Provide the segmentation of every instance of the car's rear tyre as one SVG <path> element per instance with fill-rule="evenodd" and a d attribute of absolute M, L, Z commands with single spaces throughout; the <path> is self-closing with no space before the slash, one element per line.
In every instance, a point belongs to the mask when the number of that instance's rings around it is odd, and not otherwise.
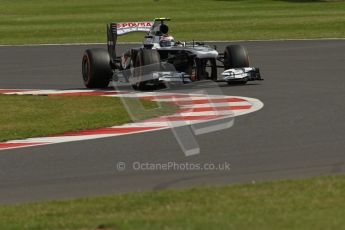
<path fill-rule="evenodd" d="M 136 58 L 134 64 L 134 78 L 135 76 L 137 83 L 133 84 L 133 88 L 141 90 L 145 89 L 147 82 L 142 79 L 143 74 L 147 74 L 147 70 L 142 67 L 150 65 L 159 64 L 160 62 L 160 56 L 157 50 L 151 49 L 141 49 L 136 56 Z"/>
<path fill-rule="evenodd" d="M 239 45 L 230 45 L 226 47 L 224 53 L 224 68 L 225 70 L 233 68 L 236 68 L 249 67 L 249 58 L 246 50 L 243 46 Z"/>
<path fill-rule="evenodd" d="M 110 65 L 110 58 L 107 50 L 103 49 L 87 49 L 84 53 L 82 61 L 82 74 L 84 85 L 88 88 L 103 88 L 107 87 L 111 79 L 113 73 L 112 69 Z"/>

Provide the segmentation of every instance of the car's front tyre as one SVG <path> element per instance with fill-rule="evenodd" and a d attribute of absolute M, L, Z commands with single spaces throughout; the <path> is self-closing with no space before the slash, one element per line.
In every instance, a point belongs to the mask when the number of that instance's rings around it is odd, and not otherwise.
<path fill-rule="evenodd" d="M 238 68 L 249 67 L 249 59 L 248 54 L 246 50 L 243 46 L 239 45 L 229 45 L 225 48 L 224 55 L 224 68 L 225 70 L 233 68 Z"/>

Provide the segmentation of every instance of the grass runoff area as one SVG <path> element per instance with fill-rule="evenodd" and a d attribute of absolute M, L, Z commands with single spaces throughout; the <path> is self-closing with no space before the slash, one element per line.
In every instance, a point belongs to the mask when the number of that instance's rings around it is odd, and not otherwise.
<path fill-rule="evenodd" d="M 32 137 L 45 136 L 55 134 L 59 134 L 70 131 L 84 130 L 107 127 L 132 122 L 132 118 L 139 120 L 173 113 L 178 108 L 174 105 L 166 103 L 158 103 L 145 100 L 139 100 L 128 98 L 124 99 L 131 108 L 136 108 L 137 110 L 131 111 L 134 117 L 130 117 L 125 108 L 120 98 L 93 96 L 76 96 L 72 97 L 64 96 L 32 96 L 26 95 L 22 96 L 14 95 L 0 95 L 0 99 L 1 111 L 7 111 L 0 113 L 0 141 Z"/>
<path fill-rule="evenodd" d="M 170 191 L 135 193 L 121 195 L 79 199 L 68 201 L 58 201 L 10 206 L 0 206 L 0 229 L 11 230 L 89 230 L 99 229 L 124 230 L 201 230 L 260 229 L 264 230 L 273 229 L 344 229 L 345 223 L 345 176 L 330 176 L 303 180 L 270 182 L 210 188 L 198 188 Z"/>
<path fill-rule="evenodd" d="M 170 31 L 177 40 L 236 40 L 320 38 L 345 38 L 345 0 L 188 0 L 98 0 L 61 0 L 57 1 L 41 0 L 0 0 L 0 44 L 58 43 L 99 42 L 106 42 L 105 25 L 110 22 L 151 20 L 157 17 L 169 17 L 173 19 L 170 23 Z M 142 34 L 131 35 L 120 37 L 119 41 L 142 41 Z"/>

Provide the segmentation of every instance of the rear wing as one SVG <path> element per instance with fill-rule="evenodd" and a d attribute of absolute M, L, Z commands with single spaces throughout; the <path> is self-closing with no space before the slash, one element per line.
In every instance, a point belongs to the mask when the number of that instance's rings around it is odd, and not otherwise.
<path fill-rule="evenodd" d="M 108 25 L 107 26 L 107 39 L 108 51 L 110 56 L 112 60 L 116 60 L 116 53 L 115 49 L 117 40 L 117 36 L 119 36 L 127 34 L 133 32 L 149 32 L 155 23 L 152 21 L 147 21 L 145 22 L 121 22 L 119 23 L 113 22 Z"/>
<path fill-rule="evenodd" d="M 113 33 L 115 33 L 118 35 L 123 35 L 132 32 L 149 32 L 154 23 L 155 22 L 123 22 L 119 23 L 110 23 Z"/>
<path fill-rule="evenodd" d="M 156 18 L 152 21 L 136 22 L 121 22 L 119 23 L 113 22 L 107 25 L 107 39 L 108 51 L 111 58 L 113 62 L 116 60 L 116 52 L 115 47 L 116 49 L 117 36 L 125 35 L 125 34 L 133 32 L 149 32 L 154 29 L 154 27 L 158 24 L 162 24 L 166 21 L 170 21 L 170 18 L 160 17 L 162 18 Z"/>

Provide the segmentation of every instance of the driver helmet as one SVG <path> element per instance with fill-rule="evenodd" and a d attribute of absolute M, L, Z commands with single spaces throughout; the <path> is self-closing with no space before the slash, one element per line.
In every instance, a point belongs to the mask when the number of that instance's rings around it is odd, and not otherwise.
<path fill-rule="evenodd" d="M 163 47 L 170 47 L 175 45 L 175 42 L 173 37 L 169 35 L 164 35 L 160 37 L 160 46 Z"/>

